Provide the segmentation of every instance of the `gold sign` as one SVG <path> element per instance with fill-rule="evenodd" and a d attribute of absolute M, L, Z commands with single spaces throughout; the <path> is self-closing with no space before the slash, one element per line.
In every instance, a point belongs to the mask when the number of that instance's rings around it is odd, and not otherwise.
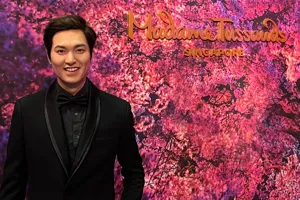
<path fill-rule="evenodd" d="M 136 27 L 139 29 L 146 30 L 147 39 L 152 40 L 164 39 L 171 40 L 187 40 L 198 39 L 211 41 L 232 42 L 260 42 L 258 41 L 267 42 L 278 42 L 283 43 L 287 41 L 287 36 L 284 32 L 279 30 L 275 22 L 268 18 L 264 19 L 262 23 L 263 27 L 269 30 L 269 29 L 274 28 L 270 31 L 256 30 L 246 30 L 230 28 L 225 27 L 225 24 L 228 23 L 232 24 L 234 22 L 228 18 L 212 18 L 211 20 L 217 23 L 217 30 L 215 34 L 211 28 L 205 28 L 204 30 L 185 28 L 187 27 L 176 27 L 173 20 L 172 16 L 168 12 L 164 11 L 159 11 L 158 14 L 159 19 L 167 25 L 165 26 L 160 26 L 152 27 L 152 16 L 148 13 L 144 23 L 139 24 L 135 19 L 133 11 L 129 10 L 128 13 L 128 34 L 129 38 L 134 39 L 133 29 Z M 215 56 L 228 55 L 229 50 L 210 50 L 211 53 L 205 53 L 207 50 L 195 49 L 194 50 L 198 52 L 197 55 L 211 55 Z M 243 56 L 244 54 L 237 50 L 232 49 L 230 54 L 233 56 Z M 194 55 L 196 53 L 191 53 L 193 49 L 185 49 L 184 51 L 186 56 L 190 55 Z M 203 53 L 198 53 L 201 51 Z M 271 26 L 267 25 L 270 24 Z"/>
<path fill-rule="evenodd" d="M 185 56 L 198 57 L 204 57 L 221 56 L 234 57 L 232 56 L 238 57 L 242 57 L 244 56 L 244 52 L 243 49 L 238 48 L 228 49 L 210 49 L 202 48 L 204 49 L 196 48 L 188 48 L 184 49 L 184 54 Z"/>

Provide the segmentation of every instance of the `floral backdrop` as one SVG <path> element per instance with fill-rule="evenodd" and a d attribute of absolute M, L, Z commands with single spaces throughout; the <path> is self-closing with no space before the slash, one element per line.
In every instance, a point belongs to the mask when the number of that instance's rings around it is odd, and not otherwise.
<path fill-rule="evenodd" d="M 2 0 L 0 4 L 0 89 L 0 182 L 3 172 L 3 165 L 6 155 L 6 148 L 13 106 L 17 99 L 47 87 L 55 77 L 48 62 L 42 41 L 43 29 L 50 18 L 69 13 L 79 14 L 86 19 L 97 32 L 98 38 L 89 77 L 101 89 L 128 100 L 132 106 L 136 123 L 137 138 L 146 174 L 146 182 L 143 199 L 193 200 L 208 199 L 257 199 L 295 200 L 300 199 L 300 24 L 300 4 L 298 0 L 261 0 L 153 0 L 100 1 L 92 0 L 32 0 L 28 1 L 12 0 Z M 253 30 L 261 29 L 263 19 L 269 18 L 276 22 L 279 29 L 287 33 L 286 43 L 270 42 L 227 42 L 195 40 L 148 40 L 144 30 L 134 29 L 134 39 L 129 39 L 127 30 L 128 26 L 128 10 L 133 10 L 135 20 L 142 24 L 148 14 L 152 15 L 153 23 L 160 23 L 156 12 L 163 10 L 171 13 L 176 26 L 197 27 L 202 30 L 207 26 L 214 26 L 210 18 L 220 17 L 231 18 L 234 28 Z M 245 57 L 185 57 L 183 51 L 185 47 L 202 48 L 228 48 L 239 47 L 244 49 Z M 119 164 L 116 164 L 116 191 L 118 199 L 122 188 Z"/>

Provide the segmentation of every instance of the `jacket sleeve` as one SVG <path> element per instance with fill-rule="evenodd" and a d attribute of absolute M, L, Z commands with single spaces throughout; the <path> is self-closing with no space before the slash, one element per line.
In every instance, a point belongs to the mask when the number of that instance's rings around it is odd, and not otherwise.
<path fill-rule="evenodd" d="M 138 200 L 142 199 L 142 196 L 144 184 L 144 171 L 142 163 L 142 159 L 140 155 L 135 137 L 135 133 L 133 116 L 132 114 L 130 105 L 128 104 L 126 111 L 126 117 L 123 130 L 120 137 L 119 149 L 117 157 L 120 164 L 122 168 L 121 172 L 124 178 L 123 183 L 124 188 L 122 193 L 121 200 Z"/>
<path fill-rule="evenodd" d="M 23 131 L 23 126 L 21 110 L 20 101 L 18 100 L 15 105 L 13 113 L 11 122 L 10 133 L 7 146 L 7 153 L 6 160 L 4 165 L 3 174 L 3 179 L 2 183 L 0 187 L 0 200 L 24 200 L 26 195 L 27 171 L 27 166 L 25 152 L 24 136 Z"/>

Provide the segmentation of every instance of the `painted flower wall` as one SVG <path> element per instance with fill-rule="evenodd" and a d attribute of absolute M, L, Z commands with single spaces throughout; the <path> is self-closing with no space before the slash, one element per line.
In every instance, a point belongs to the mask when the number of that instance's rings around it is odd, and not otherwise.
<path fill-rule="evenodd" d="M 0 182 L 3 172 L 3 166 L 6 155 L 6 148 L 13 106 L 17 99 L 48 87 L 55 77 L 46 56 L 42 41 L 43 30 L 49 19 L 64 14 L 78 14 L 85 18 L 97 32 L 98 38 L 89 77 L 99 88 L 129 101 L 133 109 L 136 123 L 137 139 L 145 168 L 146 180 L 143 199 L 165 200 L 258 199 L 295 200 L 300 199 L 300 19 L 300 3 L 296 0 L 172 0 L 105 1 L 81 0 L 48 0 L 14 1 L 3 0 L 0 4 L 0 167 Z M 135 20 L 140 24 L 145 22 L 147 14 L 151 14 L 153 26 L 165 26 L 157 15 L 158 11 L 163 10 L 170 13 L 176 26 L 203 30 L 208 27 L 213 29 L 218 26 L 210 19 L 218 17 L 229 18 L 234 22 L 229 26 L 236 29 L 263 30 L 262 21 L 270 17 L 287 36 L 287 42 L 232 42 L 210 41 L 198 39 L 184 40 L 148 40 L 145 30 L 134 29 L 134 40 L 128 37 L 128 10 L 133 10 Z M 184 55 L 184 48 L 204 48 L 213 49 L 242 48 L 246 54 L 242 57 L 228 56 L 188 57 Z M 120 167 L 116 162 L 116 183 L 115 187 L 118 199 L 122 189 Z"/>

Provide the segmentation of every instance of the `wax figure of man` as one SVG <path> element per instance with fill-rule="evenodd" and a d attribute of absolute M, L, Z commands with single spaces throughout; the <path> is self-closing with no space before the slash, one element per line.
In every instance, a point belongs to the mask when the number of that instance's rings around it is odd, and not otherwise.
<path fill-rule="evenodd" d="M 0 191 L 0 200 L 24 200 L 27 186 L 28 190 L 27 196 L 29 200 L 111 200 L 115 199 L 114 186 L 114 165 L 116 156 L 122 168 L 123 182 L 124 189 L 122 193 L 122 200 L 137 200 L 142 198 L 144 182 L 144 172 L 141 159 L 135 137 L 134 123 L 130 105 L 126 101 L 97 89 L 86 76 L 90 65 L 93 49 L 96 39 L 96 33 L 80 16 L 70 15 L 50 20 L 44 32 L 44 44 L 47 50 L 48 56 L 57 78 L 47 89 L 17 100 L 13 113 L 4 171 L 4 176 Z"/>

